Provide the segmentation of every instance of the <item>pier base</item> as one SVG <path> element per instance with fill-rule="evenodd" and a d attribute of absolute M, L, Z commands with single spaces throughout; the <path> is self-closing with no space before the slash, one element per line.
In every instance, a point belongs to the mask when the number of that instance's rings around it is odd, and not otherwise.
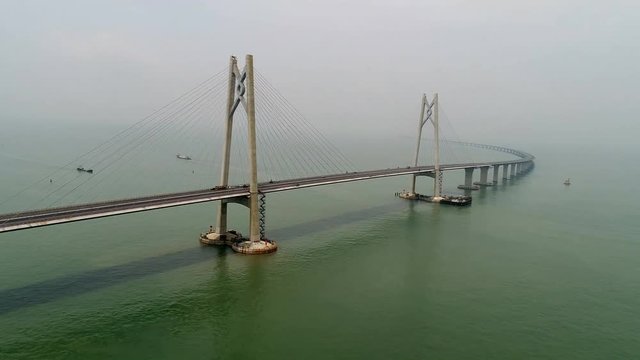
<path fill-rule="evenodd" d="M 458 189 L 467 190 L 479 190 L 480 188 L 480 186 L 479 185 L 475 185 L 471 184 L 473 185 L 458 185 L 457 187 Z"/>
<path fill-rule="evenodd" d="M 275 252 L 277 249 L 277 244 L 273 241 L 267 240 L 251 241 L 242 237 L 242 234 L 233 230 L 220 234 L 212 230 L 208 231 L 210 232 L 200 234 L 200 243 L 204 245 L 229 246 L 236 252 L 246 254 L 265 254 Z"/>
<path fill-rule="evenodd" d="M 277 251 L 277 246 L 275 242 L 268 240 L 263 240 L 255 241 L 245 240 L 247 241 L 236 242 L 231 245 L 232 249 L 236 252 L 246 254 L 264 254 L 271 253 Z"/>
<path fill-rule="evenodd" d="M 418 199 L 419 195 L 420 194 L 407 192 L 402 191 L 404 192 L 396 193 L 396 196 L 398 196 L 398 197 L 409 200 L 414 200 Z"/>
<path fill-rule="evenodd" d="M 477 185 L 481 187 L 493 186 L 494 185 L 493 182 L 484 183 L 480 182 L 475 182 L 472 184 Z"/>
<path fill-rule="evenodd" d="M 200 243 L 204 245 L 214 245 L 218 246 L 231 245 L 241 240 L 242 239 L 242 235 L 234 230 L 230 230 L 230 231 L 220 234 L 214 231 L 210 231 L 206 233 L 200 234 Z"/>

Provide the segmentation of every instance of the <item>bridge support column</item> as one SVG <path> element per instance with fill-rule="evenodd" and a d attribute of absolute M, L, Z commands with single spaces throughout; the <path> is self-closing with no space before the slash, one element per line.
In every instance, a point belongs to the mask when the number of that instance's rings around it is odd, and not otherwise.
<path fill-rule="evenodd" d="M 493 184 L 497 184 L 498 183 L 499 169 L 499 165 L 494 165 L 493 168 L 493 175 L 492 180 Z"/>
<path fill-rule="evenodd" d="M 503 167 L 503 180 L 508 180 L 509 178 L 509 164 L 504 164 Z"/>
<path fill-rule="evenodd" d="M 480 167 L 480 181 L 478 182 L 474 182 L 475 185 L 484 186 L 492 186 L 493 184 L 492 182 L 488 182 L 488 172 L 490 167 L 488 166 L 482 166 L 484 167 Z"/>
<path fill-rule="evenodd" d="M 273 242 L 262 238 L 260 228 L 260 219 L 258 199 L 259 195 L 257 177 L 256 134 L 255 103 L 254 70 L 253 72 L 253 55 L 246 55 L 245 65 L 246 77 L 246 108 L 248 123 L 248 131 L 250 174 L 250 196 L 249 200 L 250 222 L 250 237 L 248 241 L 237 242 L 232 244 L 232 248 L 234 251 L 246 254 L 260 254 L 273 252 L 277 250 L 277 245 Z"/>
<path fill-rule="evenodd" d="M 511 164 L 511 177 L 512 179 L 515 178 L 516 174 L 516 164 Z"/>
<path fill-rule="evenodd" d="M 220 182 L 220 186 L 224 187 L 228 186 L 232 136 L 233 120 L 233 107 L 235 99 L 235 92 L 236 78 L 234 74 L 234 69 L 237 68 L 237 59 L 231 55 L 229 67 L 228 93 L 226 114 L 227 116 L 225 124 L 225 142 L 223 146 L 223 155 Z M 228 202 L 225 200 L 221 200 L 218 207 L 216 227 L 214 232 L 212 228 L 208 233 L 200 235 L 200 242 L 205 245 L 226 245 L 228 241 L 235 241 L 239 240 L 238 234 L 234 231 L 230 233 L 227 228 L 227 212 Z"/>
<path fill-rule="evenodd" d="M 475 168 L 471 167 L 469 168 L 465 168 L 465 184 L 463 185 L 459 185 L 458 187 L 459 189 L 470 190 L 478 190 L 480 187 L 478 185 L 474 185 L 473 182 L 473 173 L 474 169 Z"/>

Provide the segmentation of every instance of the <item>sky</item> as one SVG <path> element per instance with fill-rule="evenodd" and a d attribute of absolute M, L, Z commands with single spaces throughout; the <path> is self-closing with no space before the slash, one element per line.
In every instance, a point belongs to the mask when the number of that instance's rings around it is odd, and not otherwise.
<path fill-rule="evenodd" d="M 636 118 L 640 105 L 640 1 L 543 0 L 529 1 L 495 0 L 370 0 L 299 0 L 177 1 L 148 0 L 18 1 L 0 0 L 0 123 L 49 123 L 62 122 L 131 124 L 225 67 L 231 54 L 238 56 L 242 64 L 246 53 L 254 54 L 255 67 L 323 133 L 373 138 L 412 136 L 417 126 L 422 93 L 439 93 L 441 108 L 461 140 L 507 145 L 561 143 L 587 145 L 591 143 L 634 144 L 640 129 Z"/>

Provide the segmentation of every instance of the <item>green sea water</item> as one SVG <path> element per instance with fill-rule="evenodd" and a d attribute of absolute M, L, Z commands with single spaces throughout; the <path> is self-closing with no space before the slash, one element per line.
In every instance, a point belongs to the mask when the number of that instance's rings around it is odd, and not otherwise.
<path fill-rule="evenodd" d="M 405 202 L 392 195 L 409 185 L 409 178 L 402 177 L 271 194 L 267 197 L 268 236 L 279 243 L 279 252 L 265 256 L 242 256 L 225 249 L 200 246 L 196 237 L 215 220 L 215 203 L 204 204 L 0 234 L 0 359 L 328 359 L 627 359 L 640 357 L 640 287 L 638 197 L 632 186 L 640 171 L 633 161 L 637 147 L 530 143 L 512 146 L 536 155 L 536 168 L 529 174 L 473 193 L 473 206 L 463 208 Z M 3 137 L 0 146 L 1 198 L 8 197 L 33 177 L 47 172 L 58 157 L 69 158 L 75 149 L 64 139 L 75 138 L 83 146 L 105 135 L 91 132 L 89 127 L 67 128 L 56 134 L 46 127 L 40 132 Z M 247 213 L 241 206 L 231 206 L 231 221 L 240 231 L 247 228 Z M 378 154 L 361 154 L 355 144 L 344 144 L 346 154 L 374 164 L 381 159 Z M 445 189 L 452 194 L 464 179 L 461 171 L 445 173 Z M 410 148 L 385 146 L 383 152 L 391 158 L 410 158 Z M 428 194 L 432 181 L 420 178 L 420 190 Z M 39 194 L 26 192 L 12 206 Z M 572 186 L 561 184 L 566 177 L 572 177 Z"/>

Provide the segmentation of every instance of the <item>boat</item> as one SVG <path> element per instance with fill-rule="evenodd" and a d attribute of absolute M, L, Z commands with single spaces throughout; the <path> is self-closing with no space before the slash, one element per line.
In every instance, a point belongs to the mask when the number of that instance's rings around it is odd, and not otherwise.
<path fill-rule="evenodd" d="M 406 192 L 401 192 L 396 195 L 401 198 L 409 200 L 415 200 L 436 203 L 458 206 L 464 206 L 471 205 L 472 201 L 472 197 L 464 195 L 444 195 L 437 197 L 432 196 Z"/>
<path fill-rule="evenodd" d="M 188 160 L 192 160 L 191 156 L 178 154 L 175 156 L 179 159 Z"/>
<path fill-rule="evenodd" d="M 470 205 L 472 201 L 472 197 L 470 196 L 465 196 L 461 195 L 457 196 L 453 195 L 444 195 L 440 201 L 440 203 L 449 204 L 451 205 L 462 206 Z"/>
<path fill-rule="evenodd" d="M 567 178 L 564 182 L 563 184 L 566 185 L 571 185 L 570 178 Z"/>
<path fill-rule="evenodd" d="M 82 172 L 93 173 L 93 169 L 85 169 L 84 167 L 80 166 L 81 167 L 77 167 L 77 171 Z"/>

